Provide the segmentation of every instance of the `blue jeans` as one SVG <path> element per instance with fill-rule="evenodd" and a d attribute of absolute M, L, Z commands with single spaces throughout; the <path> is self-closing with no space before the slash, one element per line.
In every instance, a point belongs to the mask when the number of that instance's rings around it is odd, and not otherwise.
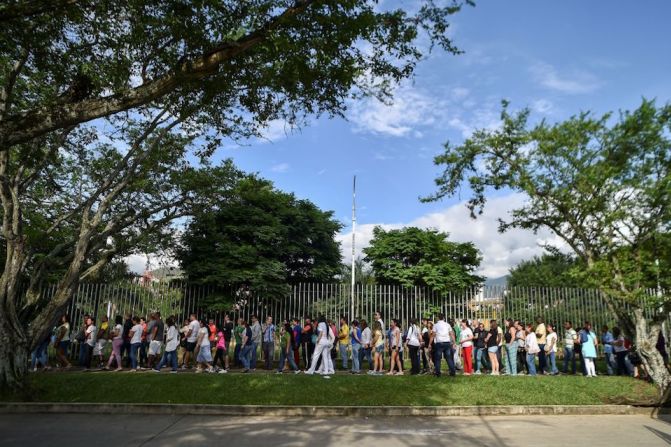
<path fill-rule="evenodd" d="M 486 352 L 487 352 L 486 348 L 476 348 L 475 351 L 475 357 L 476 371 L 480 371 L 481 367 L 485 367 L 487 365 L 486 358 Z"/>
<path fill-rule="evenodd" d="M 256 345 L 252 342 L 250 345 L 244 346 L 241 350 L 240 355 L 240 359 L 243 365 L 244 369 L 250 369 L 250 365 L 252 360 L 255 355 L 255 349 Z"/>
<path fill-rule="evenodd" d="M 177 351 L 175 350 L 173 351 L 165 351 L 158 365 L 155 369 L 160 371 L 163 367 L 169 364 L 172 368 L 173 371 L 177 371 Z"/>
<path fill-rule="evenodd" d="M 373 369 L 372 352 L 372 348 L 368 347 L 370 348 L 362 348 L 361 351 L 362 355 L 362 359 L 365 358 L 368 363 L 368 369 L 371 370 Z"/>
<path fill-rule="evenodd" d="M 506 359 L 505 368 L 506 374 L 511 375 L 517 375 L 517 356 L 518 344 L 516 340 L 513 343 L 505 345 L 506 353 Z"/>
<path fill-rule="evenodd" d="M 572 365 L 572 372 L 575 376 L 576 372 L 576 362 L 574 350 L 573 348 L 564 347 L 563 373 L 568 373 L 568 366 L 570 361 Z"/>
<path fill-rule="evenodd" d="M 257 361 L 257 354 L 258 344 L 253 342 L 252 341 L 251 348 L 251 353 L 249 366 L 246 367 L 249 369 L 256 369 Z"/>
<path fill-rule="evenodd" d="M 536 371 L 535 362 L 536 355 L 534 354 L 527 354 L 527 363 L 529 375 L 534 376 L 536 375 Z"/>
<path fill-rule="evenodd" d="M 84 342 L 79 342 L 79 356 L 78 360 L 80 366 L 85 366 L 87 361 L 86 357 L 87 355 L 87 344 Z"/>
<path fill-rule="evenodd" d="M 352 371 L 355 372 L 359 372 L 360 370 L 360 356 L 361 344 L 355 343 L 354 343 L 350 346 L 352 346 Z"/>
<path fill-rule="evenodd" d="M 31 369 L 35 369 L 38 362 L 44 367 L 47 366 L 48 359 L 47 350 L 49 343 L 49 339 L 47 339 L 41 343 L 36 348 L 31 354 Z"/>
<path fill-rule="evenodd" d="M 141 343 L 132 343 L 130 346 L 130 354 L 131 368 L 135 370 L 138 366 L 138 351 L 141 347 Z"/>
<path fill-rule="evenodd" d="M 348 370 L 348 345 L 340 343 L 339 344 L 339 350 L 342 363 L 342 368 L 346 370 L 347 368 Z"/>
<path fill-rule="evenodd" d="M 544 348 L 545 348 L 545 344 L 539 344 L 540 352 L 538 353 L 539 365 L 538 372 L 543 375 L 546 369 L 546 354 Z"/>
<path fill-rule="evenodd" d="M 456 373 L 452 347 L 452 343 L 448 342 L 443 342 L 439 343 L 435 343 L 434 365 L 435 369 L 435 375 L 440 378 L 441 372 L 441 365 L 442 357 L 446 357 L 445 358 L 448 364 L 450 376 L 454 376 Z"/>
<path fill-rule="evenodd" d="M 284 368 L 285 361 L 288 361 L 290 367 L 293 371 L 297 371 L 298 368 L 293 357 L 293 350 L 290 350 L 288 354 L 286 352 L 286 348 L 280 348 L 280 357 L 277 371 L 282 372 Z"/>
<path fill-rule="evenodd" d="M 550 373 L 552 374 L 556 374 L 559 372 L 556 366 L 556 361 L 555 356 L 556 358 L 556 353 L 551 351 L 548 355 L 550 366 Z"/>
<path fill-rule="evenodd" d="M 607 368 L 607 374 L 609 375 L 613 375 L 615 371 L 616 368 L 617 370 L 617 361 L 616 361 L 614 353 L 610 352 L 606 352 L 605 355 L 606 364 Z"/>
<path fill-rule="evenodd" d="M 237 366 L 242 364 L 240 357 L 241 348 L 241 344 L 236 343 L 236 345 L 234 351 L 234 364 Z"/>

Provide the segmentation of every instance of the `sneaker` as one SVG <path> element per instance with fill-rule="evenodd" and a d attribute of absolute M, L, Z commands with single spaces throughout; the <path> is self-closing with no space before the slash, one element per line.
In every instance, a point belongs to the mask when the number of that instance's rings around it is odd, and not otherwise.
<path fill-rule="evenodd" d="M 211 367 L 207 369 L 204 371 L 208 373 L 213 373 L 215 372 L 213 368 Z"/>
<path fill-rule="evenodd" d="M 204 371 L 200 368 L 196 368 L 195 373 L 201 373 Z"/>
<path fill-rule="evenodd" d="M 482 374 L 480 370 L 478 370 L 474 372 L 474 375 L 480 375 Z"/>
<path fill-rule="evenodd" d="M 400 376 L 404 375 L 404 372 L 400 371 L 398 372 L 397 372 L 394 374 L 398 376 L 399 374 Z"/>
<path fill-rule="evenodd" d="M 170 373 L 175 374 L 179 371 L 176 370 L 171 370 Z"/>
<path fill-rule="evenodd" d="M 224 374 L 228 372 L 226 369 L 221 369 L 217 372 L 220 374 Z"/>
<path fill-rule="evenodd" d="M 276 371 L 275 374 L 277 375 L 281 375 L 284 373 L 281 371 Z"/>
<path fill-rule="evenodd" d="M 30 370 L 32 372 L 37 372 L 37 368 L 36 367 Z"/>
<path fill-rule="evenodd" d="M 250 373 L 250 370 L 249 369 L 245 369 L 241 372 L 246 373 Z"/>
<path fill-rule="evenodd" d="M 152 369 L 152 372 L 159 373 L 161 372 L 157 369 Z"/>
<path fill-rule="evenodd" d="M 294 374 L 299 374 L 302 372 L 300 370 L 296 370 L 295 369 Z"/>
<path fill-rule="evenodd" d="M 136 372 L 139 370 L 137 369 L 130 369 L 130 372 Z"/>
<path fill-rule="evenodd" d="M 328 375 L 324 375 L 323 378 L 325 379 L 329 379 L 332 378 Z"/>
<path fill-rule="evenodd" d="M 186 365 L 182 365 L 181 368 L 182 370 L 186 370 L 187 369 Z"/>
<path fill-rule="evenodd" d="M 309 375 L 313 375 L 314 373 L 315 372 L 311 372 L 307 370 L 304 372 L 304 374 Z"/>
<path fill-rule="evenodd" d="M 114 372 L 118 372 L 123 370 L 123 368 L 119 367 L 115 369 Z"/>

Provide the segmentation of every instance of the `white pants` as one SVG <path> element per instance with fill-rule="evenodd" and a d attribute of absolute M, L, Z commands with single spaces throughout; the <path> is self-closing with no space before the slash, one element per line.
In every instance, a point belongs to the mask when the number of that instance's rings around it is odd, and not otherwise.
<path fill-rule="evenodd" d="M 107 339 L 98 339 L 94 347 L 93 351 L 93 355 L 97 356 L 101 355 L 107 342 Z"/>
<path fill-rule="evenodd" d="M 584 358 L 585 365 L 587 374 L 587 376 L 596 376 L 594 360 L 591 358 Z"/>
<path fill-rule="evenodd" d="M 334 370 L 330 354 L 331 345 L 326 343 L 319 343 L 316 347 L 311 360 L 311 365 L 307 373 L 312 375 L 315 371 L 316 365 L 318 360 L 321 355 L 322 361 L 318 373 L 323 374 L 333 374 Z"/>

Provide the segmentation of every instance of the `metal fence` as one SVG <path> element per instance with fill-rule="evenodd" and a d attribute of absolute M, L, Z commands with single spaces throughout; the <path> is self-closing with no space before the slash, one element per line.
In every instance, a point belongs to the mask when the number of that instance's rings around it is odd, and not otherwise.
<path fill-rule="evenodd" d="M 617 325 L 616 317 L 608 310 L 602 293 L 593 289 L 567 288 L 538 288 L 491 286 L 479 287 L 458 292 L 440 293 L 421 287 L 406 288 L 386 285 L 357 285 L 352 297 L 349 284 L 297 284 L 283 297 L 270 297 L 244 290 L 225 289 L 171 282 L 163 283 L 81 284 L 66 310 L 74 324 L 78 324 L 85 313 L 98 317 L 106 315 L 112 319 L 117 315 L 130 314 L 144 317 L 153 311 L 160 311 L 163 316 L 174 315 L 179 323 L 192 313 L 221 322 L 226 312 L 233 318 L 242 317 L 248 320 L 254 313 L 261 318 L 270 315 L 277 321 L 294 317 L 301 319 L 322 314 L 335 321 L 343 314 L 348 320 L 365 318 L 371 321 L 374 311 L 380 311 L 384 321 L 397 317 L 406 328 L 410 318 L 432 317 L 440 312 L 454 319 L 499 320 L 509 318 L 530 321 L 540 316 L 547 322 L 561 323 L 571 320 L 576 326 L 589 319 L 595 329 L 604 324 Z M 48 287 L 43 293 L 54 293 L 54 287 Z M 656 291 L 651 290 L 649 295 L 654 296 Z"/>

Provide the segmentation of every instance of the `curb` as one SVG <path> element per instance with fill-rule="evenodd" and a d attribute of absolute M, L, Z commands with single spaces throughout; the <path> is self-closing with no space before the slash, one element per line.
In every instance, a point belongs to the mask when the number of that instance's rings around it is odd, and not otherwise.
<path fill-rule="evenodd" d="M 91 414 L 194 415 L 260 416 L 279 417 L 381 417 L 408 416 L 432 416 L 437 417 L 454 416 L 514 416 L 537 415 L 641 415 L 654 416 L 667 413 L 665 409 L 627 405 L 554 405 L 532 406 L 513 405 L 509 406 L 431 406 L 417 407 L 393 406 L 385 407 L 363 406 L 284 406 L 238 405 L 175 404 L 73 403 L 0 403 L 0 414 L 50 413 Z"/>

